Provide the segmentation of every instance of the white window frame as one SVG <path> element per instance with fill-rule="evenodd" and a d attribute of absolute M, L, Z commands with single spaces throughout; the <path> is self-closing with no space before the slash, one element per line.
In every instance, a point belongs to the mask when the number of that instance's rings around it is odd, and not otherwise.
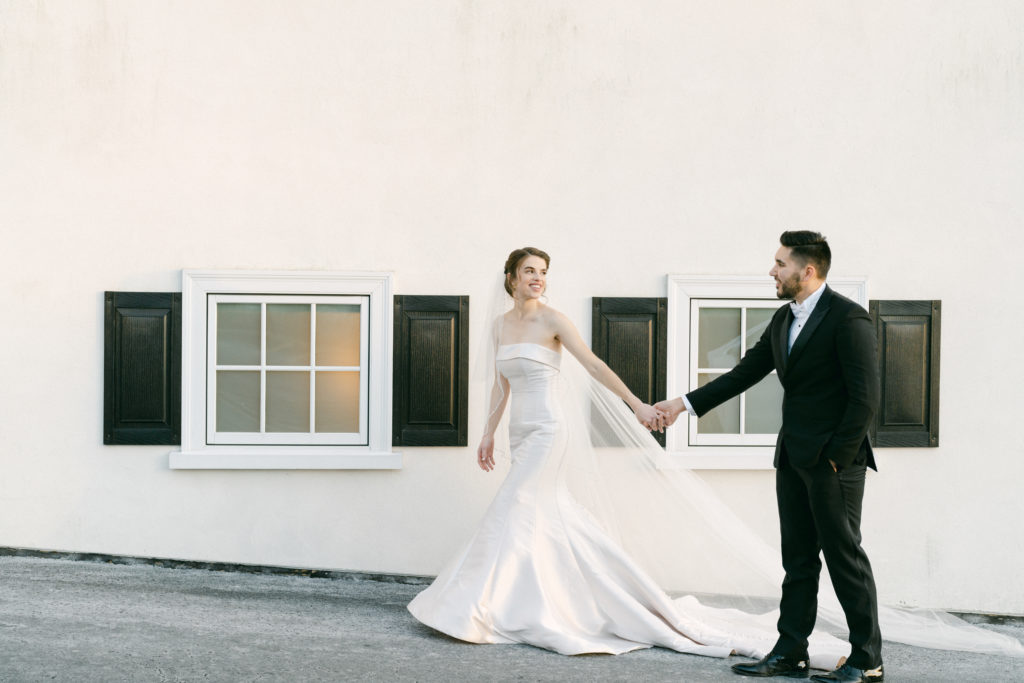
<path fill-rule="evenodd" d="M 691 322 L 691 302 L 696 299 L 775 300 L 780 307 L 784 302 L 776 299 L 774 283 L 766 276 L 703 276 L 668 274 L 667 279 L 668 317 L 668 346 L 666 387 L 669 398 L 679 396 L 692 390 L 696 385 L 691 383 L 691 330 L 695 329 Z M 691 445 L 690 430 L 695 429 L 696 417 L 689 416 L 667 431 L 666 449 L 678 467 L 689 469 L 772 469 L 774 456 L 774 438 L 771 445 Z M 866 277 L 829 277 L 828 284 L 833 290 L 851 299 L 866 308 L 868 300 Z"/>
<path fill-rule="evenodd" d="M 316 377 L 318 371 L 360 372 L 359 404 L 361 408 L 368 405 L 369 301 L 367 296 L 326 296 L 209 294 L 208 299 L 208 317 L 207 330 L 210 341 L 207 353 L 207 443 L 213 445 L 368 445 L 367 410 L 359 410 L 359 423 L 357 431 L 352 433 L 319 433 L 315 431 L 316 409 Z M 261 361 L 255 365 L 218 365 L 214 337 L 217 329 L 218 303 L 253 303 L 261 305 Z M 360 361 L 358 366 L 324 366 L 316 364 L 316 322 L 315 307 L 319 304 L 340 304 L 357 305 L 360 309 Z M 268 304 L 304 304 L 310 306 L 310 364 L 302 366 L 275 366 L 266 364 L 266 325 Z M 310 374 L 309 404 L 310 408 L 309 433 L 282 433 L 266 432 L 266 373 L 275 371 L 305 372 Z M 260 431 L 251 433 L 229 432 L 216 432 L 216 404 L 218 371 L 254 371 L 260 373 Z"/>
<path fill-rule="evenodd" d="M 698 429 L 698 420 L 696 416 L 688 415 L 688 446 L 774 446 L 778 434 L 748 434 L 744 432 L 746 407 L 746 391 L 740 397 L 739 423 L 741 431 L 739 434 L 699 434 Z M 690 298 L 690 340 L 696 339 L 699 332 L 699 308 L 724 308 L 741 310 L 741 324 L 740 335 L 736 341 L 741 345 L 747 334 L 746 310 L 753 308 L 776 310 L 780 304 L 778 300 L 752 299 L 728 299 Z M 698 344 L 690 344 L 688 387 L 698 387 L 698 374 L 732 370 L 730 368 L 702 368 L 698 366 Z M 740 356 L 745 352 L 741 347 Z M 777 374 L 773 369 L 771 375 Z"/>
<path fill-rule="evenodd" d="M 391 450 L 392 365 L 393 347 L 391 318 L 393 309 L 392 274 L 384 272 L 186 270 L 182 270 L 182 450 L 170 453 L 169 466 L 174 469 L 400 469 L 402 464 L 401 454 Z M 221 294 L 252 295 L 341 296 L 368 297 L 366 360 L 366 443 L 358 445 L 306 445 L 214 444 L 207 439 L 208 409 L 209 311 L 210 297 Z"/>

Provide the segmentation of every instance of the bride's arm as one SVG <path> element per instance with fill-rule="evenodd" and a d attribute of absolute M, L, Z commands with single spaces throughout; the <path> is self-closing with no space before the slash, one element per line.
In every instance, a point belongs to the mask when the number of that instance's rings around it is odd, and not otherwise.
<path fill-rule="evenodd" d="M 504 318 L 500 316 L 495 319 L 492 327 L 490 337 L 491 344 L 489 369 L 493 376 L 493 381 L 488 402 L 484 433 L 477 451 L 477 458 L 478 466 L 485 471 L 492 471 L 495 465 L 494 456 L 494 436 L 503 415 L 510 393 L 508 380 L 497 370 L 496 357 L 500 342 L 500 333 Z"/>
<path fill-rule="evenodd" d="M 484 471 L 491 471 L 494 467 L 494 435 L 505 409 L 509 395 L 509 384 L 507 379 L 499 373 L 495 378 L 491 393 L 491 399 L 488 404 L 489 410 L 483 437 L 478 448 L 478 464 Z"/>
<path fill-rule="evenodd" d="M 491 393 L 491 399 L 489 403 L 490 409 L 484 431 L 484 435 L 493 437 L 502 416 L 508 400 L 509 394 L 509 382 L 504 376 L 500 374 L 496 376 Z"/>
<path fill-rule="evenodd" d="M 579 361 L 589 374 L 627 403 L 639 422 L 650 429 L 660 428 L 661 413 L 651 406 L 646 404 L 633 394 L 621 379 L 586 345 L 575 326 L 564 314 L 551 310 L 552 321 L 556 336 L 570 353 Z"/>

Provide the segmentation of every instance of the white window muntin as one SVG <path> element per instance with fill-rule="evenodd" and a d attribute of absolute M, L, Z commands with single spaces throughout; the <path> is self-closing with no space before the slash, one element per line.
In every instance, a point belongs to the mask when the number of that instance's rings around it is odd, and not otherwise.
<path fill-rule="evenodd" d="M 339 296 L 247 295 L 209 294 L 207 298 L 208 332 L 207 375 L 207 443 L 221 445 L 367 445 L 369 358 L 369 297 Z M 358 305 L 360 309 L 360 364 L 356 366 L 329 366 L 316 364 L 316 304 L 339 304 Z M 261 305 L 260 360 L 259 365 L 219 365 L 216 360 L 218 303 L 251 303 Z M 266 432 L 266 375 L 267 371 L 310 372 L 310 418 L 309 432 Z M 266 364 L 267 304 L 310 304 L 310 365 L 270 365 Z M 217 371 L 258 371 L 260 375 L 260 432 L 216 432 Z M 359 372 L 359 424 L 357 432 L 317 432 L 315 428 L 316 421 L 316 371 Z"/>
<path fill-rule="evenodd" d="M 700 433 L 699 428 L 699 418 L 689 414 L 689 445 L 708 446 L 770 446 L 775 444 L 778 434 L 746 433 L 746 423 L 747 397 L 745 392 L 739 396 L 739 433 L 729 434 L 718 434 Z M 742 357 L 749 349 L 744 347 L 744 341 L 747 337 L 747 311 L 751 309 L 776 309 L 781 305 L 777 299 L 692 299 L 690 317 L 690 340 L 699 340 L 699 314 L 701 308 L 715 308 L 736 309 L 740 310 L 740 331 L 738 337 L 730 341 L 730 346 L 739 347 L 737 357 Z M 690 345 L 689 374 L 689 387 L 696 388 L 699 384 L 699 374 L 723 374 L 731 370 L 733 365 L 726 367 L 700 367 L 699 362 L 699 344 L 692 341 Z M 776 375 L 774 370 L 769 374 Z"/>

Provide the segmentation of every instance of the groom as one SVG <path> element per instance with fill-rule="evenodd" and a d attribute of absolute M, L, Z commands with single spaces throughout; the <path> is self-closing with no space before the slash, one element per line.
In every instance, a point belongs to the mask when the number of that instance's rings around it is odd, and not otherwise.
<path fill-rule="evenodd" d="M 825 282 L 832 256 L 825 238 L 815 231 L 784 231 L 770 274 L 775 280 L 778 298 L 794 300 L 776 311 L 768 328 L 732 371 L 683 396 L 656 404 L 667 416 L 665 424 L 672 424 L 683 411 L 700 416 L 749 388 L 775 369 L 784 389 L 782 425 L 775 449 L 776 487 L 781 529 L 782 562 L 785 570 L 778 626 L 779 638 L 768 656 L 757 662 L 733 665 L 733 671 L 743 676 L 808 678 L 808 638 L 815 623 L 822 552 L 849 627 L 852 651 L 845 663 L 833 672 L 812 676 L 815 681 L 883 681 L 876 591 L 870 564 L 861 544 L 860 522 L 866 467 L 877 469 L 866 433 L 880 398 L 874 327 L 865 309 L 830 289 Z"/>

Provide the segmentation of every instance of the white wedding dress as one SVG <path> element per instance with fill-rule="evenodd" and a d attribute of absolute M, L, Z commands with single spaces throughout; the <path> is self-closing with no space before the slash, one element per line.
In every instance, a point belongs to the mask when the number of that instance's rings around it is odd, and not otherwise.
<path fill-rule="evenodd" d="M 509 380 L 511 389 L 509 427 L 512 466 L 471 542 L 407 608 L 419 621 L 454 638 L 475 643 L 525 643 L 569 655 L 588 653 L 620 653 L 655 646 L 701 655 L 725 657 L 733 653 L 761 658 L 775 643 L 777 613 L 754 615 L 732 609 L 707 607 L 691 596 L 673 600 L 613 541 L 587 509 L 574 500 L 566 484 L 566 427 L 554 390 L 562 354 L 537 344 L 523 343 L 497 347 L 496 369 Z M 830 635 L 816 632 L 811 640 L 812 666 L 832 669 L 849 650 L 848 644 Z"/>

